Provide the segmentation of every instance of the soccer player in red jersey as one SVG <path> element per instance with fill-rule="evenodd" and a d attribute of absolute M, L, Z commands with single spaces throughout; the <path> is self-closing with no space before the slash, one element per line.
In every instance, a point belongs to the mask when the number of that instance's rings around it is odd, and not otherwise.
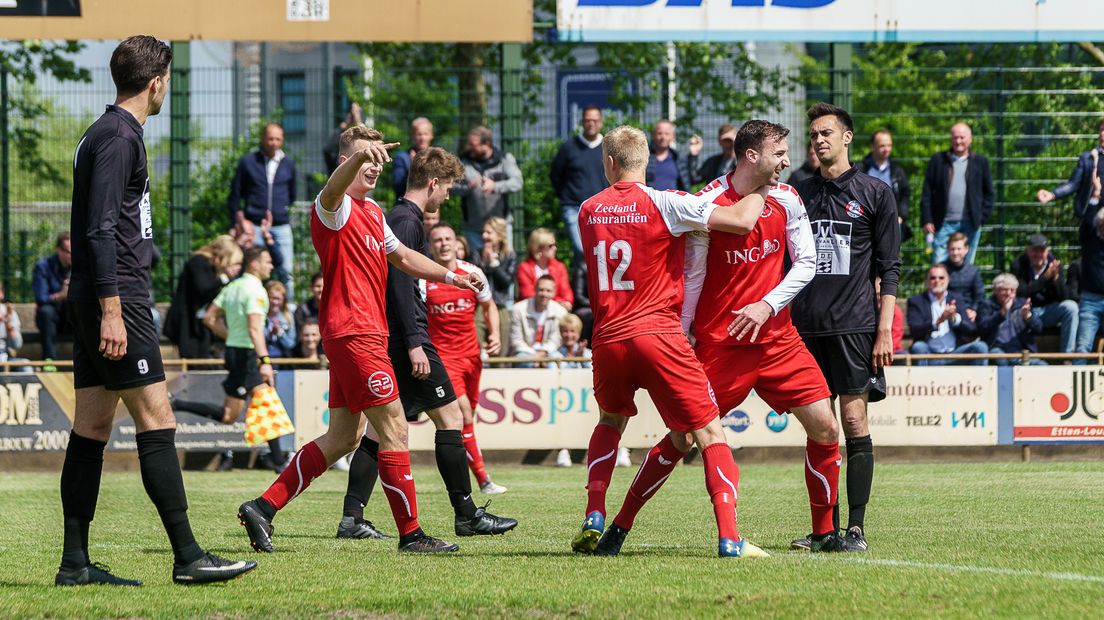
<path fill-rule="evenodd" d="M 738 470 L 724 436 L 711 387 L 680 326 L 679 312 L 683 299 L 684 233 L 714 229 L 743 234 L 750 232 L 764 206 L 765 189 L 751 193 L 731 208 L 717 209 L 709 196 L 695 196 L 680 192 L 654 190 L 644 185 L 649 146 L 644 133 L 623 125 L 606 134 L 602 143 L 605 174 L 612 186 L 582 203 L 579 220 L 595 322 L 593 334 L 594 390 L 601 414 L 588 448 L 588 500 L 583 528 L 571 543 L 576 552 L 617 556 L 638 511 L 660 486 L 689 449 L 687 432 L 702 451 L 708 488 L 719 530 L 718 554 L 722 557 L 754 557 L 768 554 L 739 536 L 736 524 Z M 605 529 L 605 493 L 610 481 L 619 440 L 629 418 L 637 413 L 633 396 L 638 388 L 647 389 L 670 433 L 647 454 L 621 509 L 609 529 Z"/>
<path fill-rule="evenodd" d="M 492 356 L 500 352 L 501 346 L 498 310 L 488 287 L 477 294 L 472 292 L 431 282 L 423 282 L 427 307 L 428 327 L 431 341 L 435 343 L 455 391 L 463 417 L 462 435 L 470 469 L 483 494 L 502 494 L 508 489 L 493 482 L 487 473 L 474 431 L 474 408 L 479 402 L 479 385 L 482 369 L 481 349 L 475 326 L 476 306 L 481 307 L 487 322 L 486 353 Z M 477 266 L 457 258 L 455 252 L 459 245 L 458 238 L 453 228 L 447 223 L 439 223 L 430 228 L 429 235 L 430 252 L 437 262 L 447 269 L 459 274 L 473 274 L 486 283 L 486 277 Z"/>
<path fill-rule="evenodd" d="M 814 276 L 816 259 L 813 237 L 803 203 L 793 187 L 778 183 L 781 172 L 788 167 L 788 128 L 762 120 L 748 120 L 735 137 L 737 164 L 733 171 L 709 184 L 703 191 L 710 194 L 718 210 L 725 210 L 765 184 L 770 186 L 765 206 L 750 233 L 738 234 L 714 230 L 706 234 L 693 234 L 689 240 L 683 325 L 693 322 L 696 352 L 715 391 L 721 413 L 727 412 L 742 403 L 753 389 L 777 412 L 792 412 L 807 432 L 805 477 L 812 515 L 811 551 L 844 551 L 836 520 L 837 494 L 840 468 L 839 429 L 830 405 L 831 393 L 818 366 L 791 322 L 789 303 Z M 787 252 L 793 266 L 785 273 L 783 259 Z"/>
<path fill-rule="evenodd" d="M 388 335 L 384 309 L 388 261 L 411 276 L 477 291 L 483 290 L 482 281 L 448 271 L 427 257 L 402 245 L 391 233 L 379 205 L 365 195 L 373 189 L 395 143 L 385 144 L 379 131 L 358 124 L 341 134 L 339 164 L 312 206 L 311 233 L 326 285 L 321 298 L 319 320 L 325 349 L 330 360 L 329 423 L 327 432 L 298 451 L 282 474 L 259 498 L 241 504 L 238 515 L 256 551 L 273 552 L 271 519 L 335 461 L 355 449 L 369 421 L 380 438 L 379 474 L 400 534 L 399 550 L 411 552 L 455 552 L 459 547 L 424 534 L 418 523 L 415 485 L 411 473 L 407 439 L 407 426 L 387 348 Z"/>

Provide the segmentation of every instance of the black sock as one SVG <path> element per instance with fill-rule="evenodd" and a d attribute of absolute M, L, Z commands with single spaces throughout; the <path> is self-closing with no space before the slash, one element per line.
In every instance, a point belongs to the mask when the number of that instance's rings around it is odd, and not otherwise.
<path fill-rule="evenodd" d="M 273 463 L 280 465 L 284 463 L 285 459 L 285 455 L 280 443 L 280 437 L 267 441 Z"/>
<path fill-rule="evenodd" d="M 401 535 L 398 543 L 400 547 L 414 541 L 426 536 L 423 530 L 420 527 L 405 535 Z"/>
<path fill-rule="evenodd" d="M 88 530 L 95 513 L 102 472 L 103 456 L 106 443 L 81 436 L 74 432 L 70 436 L 61 476 L 60 489 L 64 519 L 63 553 L 61 567 L 66 570 L 74 570 L 88 565 Z"/>
<path fill-rule="evenodd" d="M 265 517 L 265 518 L 271 522 L 277 514 L 277 510 L 266 500 L 262 497 L 257 497 L 254 501 L 257 507 Z"/>
<path fill-rule="evenodd" d="M 208 403 L 189 401 L 174 399 L 172 402 L 172 407 L 174 411 L 183 411 L 192 413 L 209 418 L 217 422 L 221 423 L 223 419 L 223 407 L 217 406 Z"/>
<path fill-rule="evenodd" d="M 363 520 L 363 509 L 368 502 L 378 477 L 378 459 L 379 443 L 367 437 L 363 437 L 351 460 L 346 494 L 344 499 L 343 516 L 352 517 L 358 520 Z"/>
<path fill-rule="evenodd" d="M 458 430 L 437 430 L 435 436 L 435 455 L 438 468 L 456 515 L 468 518 L 472 517 L 476 511 L 476 507 L 471 498 L 471 482 L 467 465 L 467 454 L 463 444 L 462 432 Z"/>
<path fill-rule="evenodd" d="M 847 457 L 846 482 L 849 508 L 848 529 L 855 526 L 862 528 L 864 524 L 865 510 L 870 496 L 874 466 L 874 458 L 871 437 L 868 435 L 863 437 L 847 438 L 845 442 Z"/>
<path fill-rule="evenodd" d="M 139 457 L 141 473 L 145 490 L 157 509 L 169 538 L 177 564 L 188 564 L 202 557 L 203 552 L 193 536 L 187 514 L 187 500 L 175 444 L 175 428 L 141 432 L 135 435 Z"/>

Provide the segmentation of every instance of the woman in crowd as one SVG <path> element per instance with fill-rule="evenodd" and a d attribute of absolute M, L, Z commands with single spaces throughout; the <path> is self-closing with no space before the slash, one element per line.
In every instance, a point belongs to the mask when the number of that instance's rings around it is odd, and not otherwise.
<path fill-rule="evenodd" d="M 514 301 L 514 288 L 517 264 L 517 258 L 509 239 L 506 219 L 499 217 L 491 217 L 485 222 L 482 234 L 483 246 L 478 253 L 468 255 L 475 259 L 470 261 L 480 266 L 487 278 L 487 284 L 492 293 L 492 297 L 498 309 L 500 320 L 500 334 L 508 334 L 510 327 L 510 308 Z M 480 309 L 477 319 L 477 328 L 480 341 L 484 342 L 486 338 L 485 322 L 482 318 Z M 499 354 L 507 355 L 506 339 L 503 338 L 503 351 Z M 458 235 L 458 240 L 464 236 Z"/>
<path fill-rule="evenodd" d="M 178 346 L 180 356 L 186 359 L 211 358 L 212 334 L 202 322 L 202 315 L 224 285 L 237 276 L 241 270 L 242 250 L 230 235 L 220 235 L 205 246 L 196 251 L 185 264 L 180 276 L 165 323 L 164 331 L 169 340 Z"/>
<path fill-rule="evenodd" d="M 270 357 L 288 357 L 297 343 L 297 338 L 294 318 L 288 307 L 286 287 L 278 281 L 271 280 L 265 284 L 269 299 L 269 314 L 266 320 L 265 333 L 267 348 Z"/>
<path fill-rule="evenodd" d="M 572 310 L 574 299 L 566 266 L 555 258 L 557 247 L 555 238 L 551 230 L 542 227 L 536 229 L 530 234 L 528 242 L 528 257 L 518 266 L 517 277 L 518 287 L 516 299 L 518 301 L 534 297 L 537 279 L 544 275 L 550 275 L 556 283 L 556 291 L 553 299 L 569 312 Z"/>

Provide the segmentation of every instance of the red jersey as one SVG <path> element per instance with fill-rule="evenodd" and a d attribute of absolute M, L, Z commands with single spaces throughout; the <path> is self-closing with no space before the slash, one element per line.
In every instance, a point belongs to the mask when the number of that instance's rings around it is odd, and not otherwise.
<path fill-rule="evenodd" d="M 811 230 L 803 202 L 790 185 L 780 184 L 769 190 L 763 210 L 752 231 L 744 235 L 713 231 L 706 235 L 696 234 L 688 241 L 687 299 L 683 309 L 684 325 L 692 316 L 696 341 L 711 344 L 740 345 L 750 344 L 750 334 L 739 341 L 726 330 L 736 316 L 731 312 L 761 300 L 772 306 L 773 314 L 760 328 L 755 344 L 772 341 L 794 330 L 790 317 L 789 303 L 815 274 L 815 249 Z M 713 204 L 719 208 L 729 207 L 744 197 L 730 187 L 731 174 L 714 180 L 701 191 L 713 195 Z M 784 251 L 788 253 L 793 264 L 788 274 L 784 270 Z"/>
<path fill-rule="evenodd" d="M 387 225 L 380 206 L 371 199 L 359 200 L 344 194 L 341 206 L 333 213 L 324 210 L 316 197 L 311 217 L 311 238 L 320 260 L 324 286 L 319 305 L 319 324 L 323 342 L 350 335 L 373 334 L 388 334 L 385 312 L 385 299 L 388 265 L 386 255 L 397 250 L 401 245 Z"/>
<path fill-rule="evenodd" d="M 457 358 L 476 356 L 480 355 L 480 347 L 475 327 L 475 315 L 477 305 L 488 302 L 492 299 L 490 286 L 486 286 L 478 295 L 472 291 L 434 282 L 423 281 L 430 339 L 442 357 Z M 454 272 L 459 275 L 476 274 L 483 282 L 487 282 L 485 275 L 476 265 L 458 259 Z"/>
<path fill-rule="evenodd" d="M 585 201 L 580 208 L 579 225 L 586 264 L 591 307 L 594 315 L 593 347 L 641 335 L 680 331 L 679 314 L 683 298 L 682 282 L 685 252 L 684 233 L 707 230 L 708 219 L 714 208 L 711 192 L 700 196 L 672 191 L 658 191 L 641 183 L 619 182 Z"/>

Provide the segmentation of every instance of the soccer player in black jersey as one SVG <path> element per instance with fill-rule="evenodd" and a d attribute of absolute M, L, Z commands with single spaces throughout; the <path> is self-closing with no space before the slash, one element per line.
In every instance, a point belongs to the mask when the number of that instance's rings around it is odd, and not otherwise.
<path fill-rule="evenodd" d="M 893 362 L 891 331 L 900 268 L 898 223 L 895 200 L 891 187 L 850 165 L 849 148 L 854 129 L 850 115 L 840 107 L 820 102 L 809 110 L 811 142 L 821 163 L 816 174 L 795 186 L 804 202 L 813 231 L 817 257 L 816 273 L 811 283 L 800 292 L 792 304 L 792 320 L 824 374 L 833 397 L 838 397 L 847 455 L 846 480 L 849 517 L 843 548 L 848 551 L 865 551 L 864 515 L 872 484 L 873 453 L 867 417 L 867 404 L 886 398 L 884 368 Z M 794 540 L 794 548 L 810 548 L 810 538 Z M 881 280 L 880 296 L 876 291 L 876 281 Z"/>
<path fill-rule="evenodd" d="M 144 487 L 160 516 L 174 552 L 173 582 L 184 584 L 224 581 L 254 569 L 255 561 L 229 561 L 203 551 L 193 536 L 187 514 L 187 502 L 175 444 L 175 419 L 169 403 L 158 338 L 150 310 L 150 273 L 153 251 L 152 218 L 143 131 L 145 120 L 159 112 L 168 91 L 170 46 L 150 36 L 133 36 L 120 43 L 111 57 L 110 68 L 117 90 L 116 100 L 85 133 L 75 149 L 71 225 L 72 272 L 68 299 L 74 330 L 75 416 L 60 481 L 64 520 L 62 561 L 54 582 L 58 585 L 104 584 L 138 586 L 142 582 L 116 577 L 103 565 L 91 563 L 88 552 L 89 526 L 95 514 L 105 448 L 120 397 L 135 421 L 137 448 Z"/>

